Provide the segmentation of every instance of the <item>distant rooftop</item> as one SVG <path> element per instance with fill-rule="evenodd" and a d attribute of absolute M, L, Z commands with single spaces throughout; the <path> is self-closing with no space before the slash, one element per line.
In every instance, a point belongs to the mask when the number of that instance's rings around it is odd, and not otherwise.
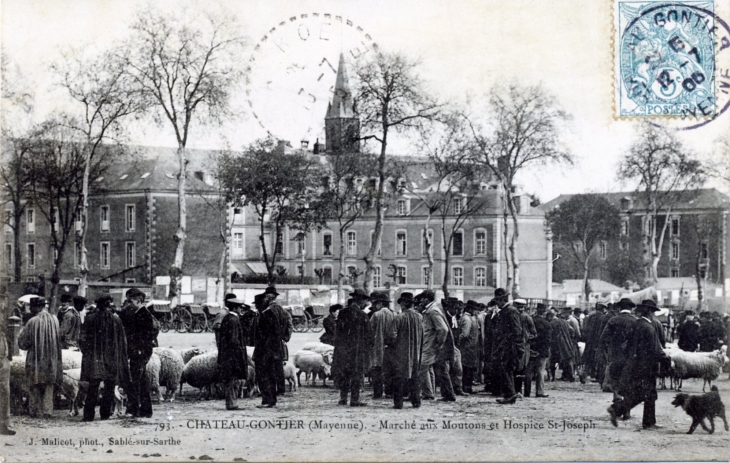
<path fill-rule="evenodd" d="M 730 197 L 713 188 L 701 189 L 687 190 L 680 193 L 680 199 L 673 209 L 678 211 L 687 210 L 716 209 L 730 209 Z M 631 191 L 629 192 L 601 193 L 585 193 L 592 195 L 599 195 L 604 197 L 615 206 L 620 208 L 622 199 L 629 199 L 633 202 L 631 210 L 643 210 L 647 207 L 646 194 L 643 192 Z M 540 208 L 547 212 L 576 195 L 570 194 L 561 195 L 554 199 L 541 205 Z"/>

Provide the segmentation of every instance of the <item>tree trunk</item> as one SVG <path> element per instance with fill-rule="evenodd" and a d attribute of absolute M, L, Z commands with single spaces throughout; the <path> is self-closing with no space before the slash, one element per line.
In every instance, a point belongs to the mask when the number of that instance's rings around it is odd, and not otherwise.
<path fill-rule="evenodd" d="M 424 227 L 424 241 L 426 246 L 426 250 L 428 262 L 428 282 L 427 287 L 430 291 L 433 289 L 434 271 L 433 273 L 434 266 L 433 247 L 430 239 L 428 235 L 428 232 L 430 224 L 431 214 L 429 213 L 426 218 L 426 221 Z"/>
<path fill-rule="evenodd" d="M 53 315 L 57 315 L 58 309 L 56 302 L 58 288 L 60 281 L 60 277 L 59 268 L 62 262 L 61 253 L 59 251 L 59 258 L 54 262 L 54 266 L 53 271 L 51 277 L 51 288 L 48 300 L 49 312 Z"/>
<path fill-rule="evenodd" d="M 80 234 L 77 239 L 81 250 L 81 256 L 80 269 L 81 279 L 78 290 L 78 295 L 86 297 L 88 286 L 88 275 L 89 271 L 88 264 L 88 253 L 85 245 L 86 241 L 86 235 L 88 224 L 88 206 L 89 185 L 91 153 L 89 146 L 86 147 L 84 172 L 82 186 L 82 201 L 81 218 L 82 228 Z"/>
<path fill-rule="evenodd" d="M 513 225 L 509 247 L 509 251 L 512 268 L 512 291 L 513 297 L 517 297 L 520 292 L 520 264 L 518 254 L 517 245 L 519 238 L 519 234 L 518 213 L 515 207 L 513 198 L 508 189 L 507 196 L 507 205 Z"/>
<path fill-rule="evenodd" d="M 346 230 L 340 225 L 339 234 L 340 243 L 339 250 L 339 265 L 337 283 L 337 297 L 338 303 L 342 303 L 344 299 L 343 289 L 343 281 L 345 277 L 345 254 L 346 248 L 344 238 L 345 232 Z"/>
<path fill-rule="evenodd" d="M 377 248 L 382 236 L 385 204 L 383 203 L 384 197 L 387 138 L 388 133 L 387 118 L 384 118 L 383 127 L 383 135 L 381 145 L 381 152 L 378 159 L 379 181 L 376 197 L 376 219 L 372 242 L 369 249 L 364 258 L 366 265 L 364 277 L 364 289 L 369 295 L 373 288 L 373 275 Z"/>
<path fill-rule="evenodd" d="M 450 262 L 450 250 L 451 240 L 447 241 L 446 239 L 445 224 L 442 224 L 442 238 L 444 253 L 444 262 L 445 266 L 442 284 L 442 289 L 444 293 L 444 299 L 449 297 L 448 289 L 450 276 L 451 274 L 449 266 Z M 452 235 L 453 238 L 453 232 Z"/>
<path fill-rule="evenodd" d="M 503 236 L 502 249 L 504 254 L 504 258 L 507 266 L 506 272 L 506 276 L 505 289 L 508 290 L 512 287 L 513 278 L 512 280 L 512 267 L 507 245 L 509 238 L 509 231 L 508 212 L 506 202 L 506 197 L 503 193 L 502 199 L 503 211 L 502 217 L 503 221 Z"/>
<path fill-rule="evenodd" d="M 187 167 L 186 150 L 184 146 L 179 144 L 177 151 L 179 164 L 178 183 L 178 210 L 179 216 L 177 232 L 172 236 L 176 244 L 176 250 L 173 264 L 170 269 L 170 283 L 171 307 L 177 306 L 180 301 L 180 282 L 182 275 L 182 269 L 184 261 L 184 251 L 187 234 L 186 227 L 187 218 L 186 197 L 186 177 Z"/>
<path fill-rule="evenodd" d="M 698 246 L 696 254 L 695 277 L 697 285 L 698 295 L 698 302 L 697 311 L 699 312 L 705 309 L 705 280 L 701 277 L 702 269 L 701 246 Z"/>
<path fill-rule="evenodd" d="M 18 209 L 14 209 L 14 216 L 13 238 L 14 248 L 13 250 L 14 254 L 14 282 L 20 282 L 22 279 L 22 253 L 20 248 L 21 244 L 20 237 L 20 222 L 22 219 L 22 208 L 18 214 Z"/>
<path fill-rule="evenodd" d="M 590 290 L 588 282 L 589 278 L 589 260 L 588 255 L 584 261 L 584 270 L 582 287 L 583 289 L 583 300 L 587 305 L 590 301 Z"/>

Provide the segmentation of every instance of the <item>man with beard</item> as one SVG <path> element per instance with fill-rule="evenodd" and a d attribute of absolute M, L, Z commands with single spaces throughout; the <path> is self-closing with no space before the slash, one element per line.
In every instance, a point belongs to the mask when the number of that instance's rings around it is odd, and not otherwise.
<path fill-rule="evenodd" d="M 241 380 L 246 380 L 248 371 L 248 360 L 246 348 L 246 341 L 243 326 L 240 319 L 241 310 L 246 305 L 242 299 L 232 298 L 225 301 L 228 312 L 221 321 L 216 342 L 218 351 L 216 375 L 218 380 L 225 384 L 225 398 L 227 410 L 238 410 L 237 401 L 236 381 Z"/>
<path fill-rule="evenodd" d="M 369 297 L 363 290 L 358 288 L 351 295 L 347 307 L 341 310 L 337 317 L 336 336 L 334 344 L 333 367 L 334 379 L 340 390 L 340 396 L 339 405 L 347 405 L 348 392 L 350 396 L 350 407 L 366 406 L 368 404 L 360 401 L 360 391 L 362 380 L 367 368 L 372 344 L 372 336 L 368 317 L 363 311 L 368 301 Z"/>
<path fill-rule="evenodd" d="M 575 340 L 574 342 L 572 331 L 567 321 L 556 316 L 554 311 L 550 310 L 547 315 L 547 319 L 550 323 L 552 330 L 551 355 L 551 367 L 553 380 L 555 379 L 554 364 L 558 363 L 562 371 L 560 380 L 565 381 L 574 381 L 573 369 L 576 357 Z"/>
<path fill-rule="evenodd" d="M 70 294 L 63 294 L 61 297 L 61 305 L 58 314 L 60 328 L 59 332 L 63 349 L 77 348 L 81 327 L 81 321 L 80 316 L 73 304 L 73 296 Z"/>
<path fill-rule="evenodd" d="M 639 317 L 631 327 L 626 348 L 626 364 L 622 372 L 620 392 L 624 395 L 622 399 L 615 402 L 608 410 L 612 425 L 617 426 L 617 417 L 626 414 L 634 407 L 640 403 L 644 402 L 642 424 L 643 429 L 654 429 L 662 427 L 656 424 L 655 405 L 657 398 L 656 379 L 660 362 L 666 362 L 668 358 L 661 347 L 658 334 L 650 319 L 651 312 L 660 310 L 653 300 L 645 300 L 635 309 Z"/>
<path fill-rule="evenodd" d="M 132 288 L 126 292 L 126 301 L 119 315 L 123 324 L 126 337 L 131 378 L 127 392 L 128 400 L 126 413 L 133 417 L 151 417 L 153 413 L 149 383 L 146 366 L 153 352 L 153 348 L 157 345 L 157 336 L 159 332 L 159 323 L 156 319 L 144 305 L 145 294 L 136 288 Z"/>
<path fill-rule="evenodd" d="M 379 399 L 383 397 L 383 391 L 387 397 L 392 396 L 392 383 L 393 365 L 394 361 L 392 348 L 386 344 L 386 336 L 390 333 L 395 316 L 395 314 L 389 307 L 390 300 L 387 293 L 379 291 L 374 291 L 370 296 L 371 306 L 370 327 L 373 337 L 373 342 L 371 354 L 371 373 L 373 384 L 373 399 Z"/>
<path fill-rule="evenodd" d="M 684 322 L 679 327 L 677 331 L 678 333 L 678 347 L 682 350 L 689 352 L 696 352 L 700 343 L 700 324 L 695 319 L 695 312 L 691 310 L 687 310 Z"/>
<path fill-rule="evenodd" d="M 114 405 L 115 386 L 126 387 L 130 379 L 130 373 L 127 355 L 127 343 L 123 325 L 119 316 L 112 312 L 112 295 L 103 295 L 95 300 L 96 310 L 87 316 L 85 322 L 81 327 L 80 346 L 82 357 L 80 380 L 88 382 L 88 387 L 83 409 L 83 421 L 93 421 L 101 382 L 105 383 L 100 406 L 100 419 L 107 420 L 111 416 Z"/>
<path fill-rule="evenodd" d="M 628 334 L 631 327 L 637 319 L 631 314 L 635 304 L 627 298 L 622 298 L 615 306 L 620 310 L 619 314 L 609 319 L 600 337 L 600 344 L 606 352 L 607 364 L 603 387 L 604 391 L 612 391 L 614 394 L 614 401 L 618 400 L 618 394 L 619 382 L 626 359 L 624 348 L 628 340 Z"/>
<path fill-rule="evenodd" d="M 478 309 L 477 301 L 469 300 L 466 304 L 464 311 L 459 322 L 459 332 L 458 345 L 461 353 L 461 357 L 463 372 L 463 383 L 462 387 L 464 392 L 471 394 L 473 393 L 473 385 L 479 366 L 479 349 L 480 331 L 479 322 L 474 312 Z"/>
<path fill-rule="evenodd" d="M 393 396 L 395 409 L 402 409 L 406 392 L 413 407 L 418 409 L 421 405 L 421 392 L 419 374 L 423 342 L 423 316 L 415 310 L 412 292 L 403 292 L 397 301 L 403 311 L 395 316 L 391 330 L 387 337 L 388 344 L 392 346 L 394 362 Z"/>
<path fill-rule="evenodd" d="M 536 335 L 530 342 L 530 356 L 525 377 L 525 397 L 529 397 L 531 393 L 531 382 L 534 377 L 536 384 L 536 398 L 544 398 L 549 396 L 544 393 L 544 376 L 547 363 L 550 357 L 550 345 L 552 337 L 552 327 L 545 317 L 548 308 L 543 304 L 539 303 L 536 310 L 536 315 L 533 320 Z"/>
<path fill-rule="evenodd" d="M 508 301 L 508 293 L 502 288 L 496 288 L 494 295 L 494 299 L 497 305 L 496 326 L 493 352 L 493 356 L 498 363 L 500 381 L 502 386 L 503 398 L 496 401 L 500 404 L 514 404 L 518 396 L 514 383 L 514 375 L 524 357 L 524 341 L 521 315 Z"/>
<path fill-rule="evenodd" d="M 58 319 L 47 312 L 45 298 L 35 297 L 30 300 L 30 308 L 32 317 L 21 330 L 18 336 L 18 344 L 19 348 L 27 351 L 25 365 L 25 382 L 29 387 L 29 412 L 31 417 L 51 417 L 53 409 L 53 401 L 54 385 L 60 385 L 62 380 L 62 358 Z"/>

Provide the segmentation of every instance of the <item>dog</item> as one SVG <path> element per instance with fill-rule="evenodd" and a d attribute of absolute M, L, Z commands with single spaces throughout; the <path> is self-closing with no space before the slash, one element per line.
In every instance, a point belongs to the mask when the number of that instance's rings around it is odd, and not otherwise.
<path fill-rule="evenodd" d="M 723 420 L 725 430 L 730 431 L 726 418 L 724 405 L 721 400 L 717 386 L 712 386 L 710 392 L 699 395 L 691 395 L 683 393 L 677 394 L 671 403 L 676 407 L 681 407 L 692 419 L 692 423 L 687 434 L 692 434 L 698 425 L 710 434 L 714 433 L 715 428 L 714 423 L 714 417 L 718 416 Z M 704 418 L 708 418 L 710 423 L 710 428 L 708 429 L 704 422 Z"/>

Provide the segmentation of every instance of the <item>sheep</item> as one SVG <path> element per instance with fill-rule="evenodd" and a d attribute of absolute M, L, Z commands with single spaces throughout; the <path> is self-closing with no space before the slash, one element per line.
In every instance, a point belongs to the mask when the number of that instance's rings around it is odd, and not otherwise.
<path fill-rule="evenodd" d="M 69 416 L 79 416 L 78 405 L 83 404 L 88 388 L 88 382 L 80 380 L 81 370 L 82 369 L 78 368 L 77 369 L 63 370 L 62 387 L 63 394 L 66 396 L 70 403 Z"/>
<path fill-rule="evenodd" d="M 80 351 L 76 350 L 62 349 L 62 370 L 81 369 L 82 355 Z"/>
<path fill-rule="evenodd" d="M 676 390 L 680 392 L 682 385 L 682 379 L 695 378 L 703 378 L 703 393 L 707 384 L 711 385 L 712 380 L 716 380 L 719 376 L 722 367 L 725 363 L 725 357 L 720 350 L 712 352 L 688 352 L 678 349 L 664 349 L 665 353 L 671 358 L 672 378 L 675 380 Z"/>
<path fill-rule="evenodd" d="M 327 352 L 334 352 L 334 346 L 327 344 L 319 342 L 306 342 L 302 348 L 302 350 L 313 351 L 321 355 Z"/>
<path fill-rule="evenodd" d="M 153 353 L 148 361 L 146 365 L 146 370 L 147 382 L 150 393 L 156 395 L 158 402 L 160 402 L 162 397 L 159 390 L 160 385 L 161 359 L 156 353 Z"/>
<path fill-rule="evenodd" d="M 183 360 L 184 364 L 186 364 L 194 357 L 205 353 L 205 351 L 201 351 L 198 347 L 193 347 L 191 348 L 181 349 L 177 351 L 181 356 Z"/>
<path fill-rule="evenodd" d="M 315 383 L 317 373 L 323 380 L 323 386 L 326 386 L 326 379 L 330 374 L 331 371 L 330 366 L 332 358 L 332 354 L 328 352 L 323 355 L 310 350 L 301 350 L 295 353 L 294 365 L 298 368 L 297 375 L 297 381 L 301 387 L 300 376 L 303 371 L 305 374 L 305 381 L 309 380 L 311 373 L 312 384 Z"/>
<path fill-rule="evenodd" d="M 217 366 L 217 358 L 218 352 L 215 350 L 191 358 L 184 368 L 180 380 L 180 388 L 182 394 L 182 387 L 185 383 L 202 390 L 197 398 L 201 398 L 206 391 L 207 393 L 206 397 L 209 398 L 211 393 L 211 387 L 214 383 L 214 378 Z"/>
<path fill-rule="evenodd" d="M 161 367 L 159 375 L 159 385 L 165 386 L 166 390 L 165 394 L 162 400 L 174 401 L 176 393 L 185 364 L 183 357 L 180 352 L 169 348 L 154 348 L 154 353 L 159 356 L 161 363 Z"/>
<path fill-rule="evenodd" d="M 284 376 L 289 385 L 289 391 L 291 392 L 292 390 L 297 391 L 297 383 L 295 380 L 295 366 L 291 361 L 287 361 L 284 366 Z"/>

